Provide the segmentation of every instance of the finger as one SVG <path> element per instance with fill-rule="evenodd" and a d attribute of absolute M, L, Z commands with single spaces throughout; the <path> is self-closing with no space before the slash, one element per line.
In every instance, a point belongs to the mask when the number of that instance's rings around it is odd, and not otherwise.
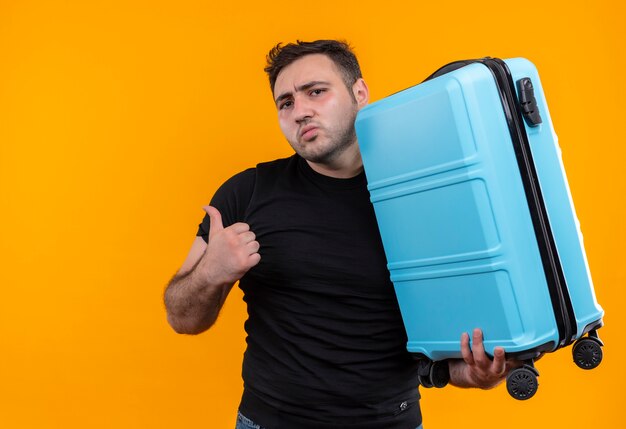
<path fill-rule="evenodd" d="M 238 234 L 241 234 L 246 232 L 250 230 L 250 226 L 247 223 L 239 222 L 230 226 L 229 228 L 233 231 Z"/>
<path fill-rule="evenodd" d="M 224 229 L 220 212 L 214 207 L 209 205 L 204 207 L 204 211 L 205 210 L 210 219 L 209 240 L 213 236 L 218 232 Z"/>
<path fill-rule="evenodd" d="M 254 253 L 249 256 L 250 267 L 252 267 L 256 265 L 260 262 L 261 258 L 260 254 L 258 253 Z"/>
<path fill-rule="evenodd" d="M 461 352 L 463 359 L 467 364 L 471 366 L 475 364 L 473 357 L 469 344 L 469 334 L 467 333 L 463 333 L 461 337 Z"/>
<path fill-rule="evenodd" d="M 239 235 L 240 239 L 243 244 L 247 244 L 250 243 L 255 240 L 256 236 L 255 235 L 252 231 L 247 231 L 245 232 L 244 232 Z"/>
<path fill-rule="evenodd" d="M 486 354 L 483 341 L 483 334 L 481 329 L 477 328 L 473 330 L 472 343 L 472 353 L 474 358 L 476 362 L 483 365 L 486 364 L 489 360 Z"/>
<path fill-rule="evenodd" d="M 249 252 L 249 254 L 251 254 L 258 253 L 258 252 L 260 248 L 260 244 L 256 241 L 252 241 L 246 245 Z"/>
<path fill-rule="evenodd" d="M 505 373 L 506 367 L 505 353 L 503 347 L 494 347 L 494 358 L 491 366 L 491 370 L 494 374 L 501 375 Z"/>

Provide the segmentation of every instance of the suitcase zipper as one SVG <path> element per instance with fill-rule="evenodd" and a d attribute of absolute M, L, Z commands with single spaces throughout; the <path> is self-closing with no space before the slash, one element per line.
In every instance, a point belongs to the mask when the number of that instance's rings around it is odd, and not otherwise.
<path fill-rule="evenodd" d="M 559 333 L 559 347 L 567 346 L 574 341 L 576 333 L 574 329 L 576 324 L 572 305 L 568 290 L 544 203 L 526 132 L 522 125 L 524 120 L 515 93 L 515 88 L 510 71 L 504 61 L 494 58 L 476 60 L 486 66 L 492 73 L 497 84 L 516 155 L 537 239 Z"/>

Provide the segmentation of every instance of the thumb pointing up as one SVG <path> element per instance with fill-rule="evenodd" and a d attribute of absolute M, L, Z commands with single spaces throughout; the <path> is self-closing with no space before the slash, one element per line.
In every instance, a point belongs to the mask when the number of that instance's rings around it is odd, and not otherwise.
<path fill-rule="evenodd" d="M 209 239 L 216 233 L 224 229 L 221 215 L 219 211 L 214 207 L 208 205 L 203 207 L 210 219 Z"/>

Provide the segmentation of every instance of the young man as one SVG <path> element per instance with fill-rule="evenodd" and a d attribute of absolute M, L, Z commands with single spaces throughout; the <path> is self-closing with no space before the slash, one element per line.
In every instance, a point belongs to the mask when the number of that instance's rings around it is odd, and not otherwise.
<path fill-rule="evenodd" d="M 179 333 L 198 334 L 212 326 L 233 284 L 239 281 L 250 316 L 245 324 L 248 344 L 243 363 L 244 391 L 239 410 L 237 428 L 296 429 L 413 429 L 421 426 L 416 363 L 406 351 L 406 337 L 368 193 L 354 127 L 357 112 L 368 103 L 369 93 L 354 54 L 344 42 L 323 40 L 277 46 L 269 52 L 267 69 L 281 130 L 296 153 L 291 157 L 257 165 L 231 178 L 215 193 L 186 261 L 165 290 L 165 301 L 170 325 Z M 480 330 L 476 329 L 470 349 L 468 333 L 461 336 L 463 360 L 450 361 L 450 382 L 456 386 L 490 388 L 502 382 L 512 362 L 506 362 L 502 348 L 496 348 L 493 361 L 485 354 Z"/>

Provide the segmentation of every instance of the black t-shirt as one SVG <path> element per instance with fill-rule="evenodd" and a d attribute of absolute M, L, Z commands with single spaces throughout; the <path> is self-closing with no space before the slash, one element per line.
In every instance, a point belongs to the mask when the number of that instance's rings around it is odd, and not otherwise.
<path fill-rule="evenodd" d="M 406 335 L 388 270 L 364 174 L 348 179 L 331 178 L 317 173 L 298 155 L 262 164 L 234 176 L 222 185 L 210 203 L 221 212 L 225 227 L 237 222 L 247 222 L 260 244 L 261 261 L 240 280 L 249 317 L 245 324 L 247 346 L 243 364 L 244 393 L 240 407 L 242 413 L 266 429 L 340 429 L 413 429 L 421 423 L 416 363 L 406 350 Z M 209 219 L 206 215 L 197 233 L 207 241 Z"/>

